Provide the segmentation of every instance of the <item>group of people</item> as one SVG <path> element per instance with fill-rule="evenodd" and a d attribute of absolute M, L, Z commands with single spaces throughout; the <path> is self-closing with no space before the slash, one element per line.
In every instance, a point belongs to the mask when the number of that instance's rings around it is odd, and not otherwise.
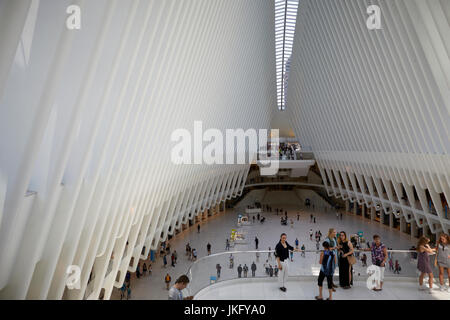
<path fill-rule="evenodd" d="M 195 248 L 191 248 L 190 244 L 188 242 L 186 245 L 186 256 L 188 256 L 188 260 L 191 261 L 196 261 L 197 257 L 197 252 Z"/>
<path fill-rule="evenodd" d="M 140 270 L 141 270 L 140 263 L 138 263 L 136 270 L 136 277 L 139 278 L 142 276 L 146 276 L 148 270 L 149 276 L 152 272 L 152 267 L 150 263 L 148 269 L 147 266 L 145 262 L 144 261 L 142 268 L 142 274 Z"/>
<path fill-rule="evenodd" d="M 450 292 L 450 236 L 441 232 L 437 240 L 436 246 L 433 249 L 430 245 L 430 239 L 423 236 L 419 239 L 417 246 L 417 267 L 420 272 L 419 281 L 419 290 L 427 290 L 432 294 L 434 277 L 430 262 L 430 256 L 435 254 L 434 264 L 439 270 L 439 276 L 440 290 Z M 447 273 L 449 284 L 447 288 L 445 286 L 444 277 L 446 272 Z M 427 288 L 424 284 L 424 278 L 427 274 L 428 276 L 429 287 Z"/>
<path fill-rule="evenodd" d="M 267 275 L 271 277 L 275 276 L 276 277 L 278 276 L 278 272 L 279 270 L 277 265 L 276 264 L 273 266 L 267 262 L 269 262 L 267 259 L 266 262 L 264 265 L 264 267 L 266 274 Z M 256 269 L 256 264 L 255 267 Z"/>

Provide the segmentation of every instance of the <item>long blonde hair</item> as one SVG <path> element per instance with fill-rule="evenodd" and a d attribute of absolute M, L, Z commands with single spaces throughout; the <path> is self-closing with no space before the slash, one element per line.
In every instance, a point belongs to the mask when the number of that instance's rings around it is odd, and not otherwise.
<path fill-rule="evenodd" d="M 328 232 L 328 236 L 326 236 L 330 239 L 333 239 L 331 237 L 332 233 L 336 230 L 334 228 L 330 228 Z"/>

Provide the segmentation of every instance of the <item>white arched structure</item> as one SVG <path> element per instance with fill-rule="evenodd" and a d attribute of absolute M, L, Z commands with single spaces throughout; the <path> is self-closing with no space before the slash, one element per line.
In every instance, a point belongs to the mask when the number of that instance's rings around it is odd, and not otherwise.
<path fill-rule="evenodd" d="M 328 194 L 372 207 L 379 205 L 387 213 L 429 229 L 433 233 L 450 230 L 450 216 L 446 217 L 442 203 L 450 199 L 450 16 L 450 2 L 446 0 L 390 0 L 326 1 L 300 0 L 287 101 L 287 110 L 294 132 L 304 145 L 312 146 Z M 373 15 L 372 4 L 380 7 L 381 29 L 370 30 Z"/>
<path fill-rule="evenodd" d="M 176 0 L 101 0 L 97 1 L 39 0 L 5 0 L 0 5 L 0 31 L 0 297 L 18 299 L 97 299 L 104 288 L 104 298 L 109 299 L 113 286 L 121 287 L 127 270 L 135 271 L 144 246 L 143 256 L 196 215 L 242 192 L 250 165 L 175 165 L 171 162 L 172 132 L 180 127 L 193 131 L 194 121 L 202 120 L 204 129 L 269 128 L 270 116 L 276 104 L 275 70 L 274 1 L 246 0 L 223 1 L 217 0 L 180 1 Z M 71 265 L 81 266 L 81 289 L 66 289 L 67 267 Z M 69 5 L 79 6 L 81 29 L 66 28 L 66 22 L 75 23 Z M 85 294 L 91 271 L 93 284 L 90 292 Z"/>

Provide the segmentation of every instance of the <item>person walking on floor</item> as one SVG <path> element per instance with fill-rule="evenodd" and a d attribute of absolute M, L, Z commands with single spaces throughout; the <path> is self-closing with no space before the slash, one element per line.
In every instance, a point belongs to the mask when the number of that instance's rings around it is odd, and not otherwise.
<path fill-rule="evenodd" d="M 207 252 L 209 256 L 211 253 L 211 245 L 208 241 L 207 248 Z"/>
<path fill-rule="evenodd" d="M 255 275 L 257 267 L 254 261 L 251 266 L 252 276 L 253 277 L 255 277 Z"/>
<path fill-rule="evenodd" d="M 394 273 L 400 274 L 401 268 L 399 264 L 398 260 L 395 261 L 395 266 Z"/>
<path fill-rule="evenodd" d="M 139 278 L 140 278 L 141 273 L 140 272 L 140 263 L 138 263 L 136 270 L 136 277 Z"/>
<path fill-rule="evenodd" d="M 199 223 L 197 227 L 198 233 L 200 233 L 200 225 Z"/>
<path fill-rule="evenodd" d="M 238 278 L 241 278 L 243 268 L 242 270 L 241 264 L 240 263 L 237 269 L 238 273 Z"/>
<path fill-rule="evenodd" d="M 230 250 L 230 243 L 228 237 L 226 240 L 225 250 L 228 251 Z"/>
<path fill-rule="evenodd" d="M 147 271 L 147 266 L 145 262 L 143 265 L 143 275 L 145 278 Z"/>
<path fill-rule="evenodd" d="M 295 246 L 298 250 L 299 245 L 299 241 L 298 238 L 296 238 L 295 242 Z"/>
<path fill-rule="evenodd" d="M 218 264 L 220 263 L 216 264 L 217 278 L 220 278 L 221 271 L 221 267 L 222 268 L 220 264 Z"/>
<path fill-rule="evenodd" d="M 272 277 L 273 277 L 274 271 L 273 267 L 271 266 L 273 265 L 269 265 L 269 276 Z"/>
<path fill-rule="evenodd" d="M 171 278 L 168 272 L 165 277 L 165 281 L 167 290 L 169 290 L 170 282 L 171 282 Z"/>
<path fill-rule="evenodd" d="M 259 239 L 255 236 L 255 241 L 254 239 L 255 243 L 255 247 L 257 251 L 258 249 Z"/>
<path fill-rule="evenodd" d="M 174 267 L 175 267 L 175 257 L 174 253 L 172 253 L 171 258 L 171 266 Z"/>
<path fill-rule="evenodd" d="M 332 300 L 333 287 L 333 283 L 332 279 L 334 272 L 334 266 L 336 263 L 336 258 L 333 250 L 331 250 L 329 242 L 325 241 L 323 243 L 324 251 L 321 253 L 319 262 L 321 266 L 319 275 L 318 280 L 319 291 L 319 295 L 314 298 L 317 300 L 323 300 L 322 288 L 323 284 L 323 281 L 326 277 L 328 286 L 329 296 L 326 300 Z"/>
<path fill-rule="evenodd" d="M 269 247 L 268 251 L 269 249 L 268 256 L 268 260 L 272 260 L 271 253 L 271 247 Z"/>
<path fill-rule="evenodd" d="M 310 240 L 312 241 L 313 231 L 311 228 L 309 232 L 310 236 Z"/>
<path fill-rule="evenodd" d="M 280 241 L 278 243 L 275 248 L 275 254 L 276 260 L 280 274 L 278 278 L 279 286 L 280 290 L 284 292 L 287 290 L 285 286 L 287 281 L 288 275 L 288 265 L 289 251 L 300 251 L 292 247 L 287 241 L 287 235 L 283 232 L 280 237 Z"/>
<path fill-rule="evenodd" d="M 424 276 L 428 274 L 429 280 L 429 286 L 428 291 L 431 295 L 433 288 L 433 273 L 432 269 L 430 265 L 429 256 L 435 253 L 436 249 L 432 249 L 429 245 L 430 240 L 426 237 L 423 236 L 419 239 L 417 247 L 418 255 L 418 260 L 417 267 L 420 272 L 419 281 L 419 290 L 427 290 L 427 287 L 423 285 Z"/>
<path fill-rule="evenodd" d="M 248 267 L 245 263 L 243 268 L 244 276 L 246 279 L 247 277 L 249 268 Z"/>
<path fill-rule="evenodd" d="M 121 300 L 125 297 L 125 293 L 127 289 L 127 286 L 125 282 L 124 281 L 123 285 L 120 290 L 121 294 L 121 296 L 120 300 Z"/>
<path fill-rule="evenodd" d="M 164 254 L 163 259 L 164 268 L 166 268 L 167 262 L 167 257 L 166 256 L 168 255 Z"/>

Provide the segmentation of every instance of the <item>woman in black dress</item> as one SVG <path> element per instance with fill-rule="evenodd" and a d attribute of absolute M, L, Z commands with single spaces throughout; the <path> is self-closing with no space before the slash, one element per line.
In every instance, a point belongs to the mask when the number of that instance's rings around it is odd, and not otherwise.
<path fill-rule="evenodd" d="M 348 256 L 352 256 L 354 251 L 352 243 L 347 239 L 346 233 L 343 230 L 340 234 L 338 241 L 339 255 L 339 278 L 340 286 L 344 289 L 349 289 L 353 285 L 352 272 L 352 267 L 348 260 Z"/>

